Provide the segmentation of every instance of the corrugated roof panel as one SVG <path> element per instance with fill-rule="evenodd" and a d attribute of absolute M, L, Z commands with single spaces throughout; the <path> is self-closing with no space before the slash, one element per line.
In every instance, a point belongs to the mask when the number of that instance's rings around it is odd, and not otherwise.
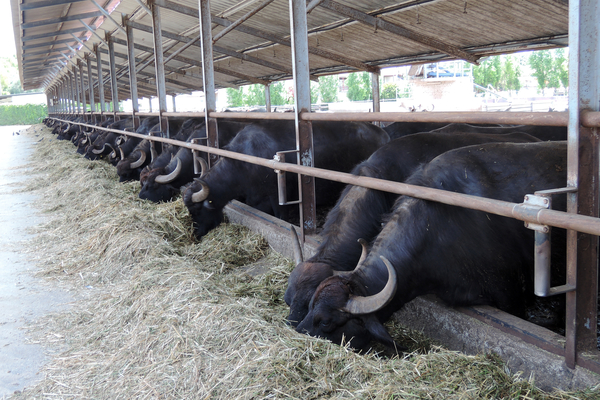
<path fill-rule="evenodd" d="M 324 0 L 307 15 L 309 37 L 311 73 L 316 75 L 369 69 L 373 66 L 385 66 L 427 62 L 464 57 L 475 59 L 470 53 L 482 56 L 531 48 L 546 48 L 566 45 L 568 29 L 568 2 L 559 0 L 512 1 L 508 0 L 481 0 L 474 2 L 459 0 L 340 1 Z M 19 65 L 24 89 L 44 88 L 68 71 L 97 45 L 106 53 L 103 42 L 106 32 L 114 34 L 119 78 L 125 85 L 120 97 L 127 92 L 128 69 L 124 33 L 102 15 L 91 0 L 81 1 L 11 0 L 14 15 L 20 16 L 17 41 Z M 217 40 L 214 45 L 215 75 L 217 87 L 222 87 L 289 78 L 291 74 L 289 0 L 224 0 L 213 0 L 210 7 L 213 20 L 213 36 L 217 36 L 225 27 L 258 7 L 263 7 L 236 28 Z M 196 44 L 171 57 L 185 45 L 176 39 L 198 38 L 198 0 L 154 0 L 161 6 L 165 66 L 167 77 L 167 91 L 188 90 L 201 86 L 199 67 L 202 53 Z M 117 24 L 121 24 L 121 14 L 128 15 L 132 21 L 138 24 L 134 30 L 137 63 L 148 62 L 148 66 L 141 69 L 139 76 L 146 94 L 154 83 L 153 38 L 151 32 L 152 20 L 137 0 L 94 0 L 110 11 Z M 103 75 L 108 73 L 108 54 L 103 54 Z M 93 35 L 84 25 L 97 25 L 102 20 L 102 24 Z M 403 34 L 388 32 L 381 21 L 389 23 L 391 28 Z M 96 61 L 92 55 L 91 60 L 95 72 Z"/>

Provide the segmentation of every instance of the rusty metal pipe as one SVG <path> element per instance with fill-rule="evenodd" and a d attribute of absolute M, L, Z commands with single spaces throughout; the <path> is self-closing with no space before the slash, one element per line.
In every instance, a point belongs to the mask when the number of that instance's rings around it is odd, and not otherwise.
<path fill-rule="evenodd" d="M 521 204 L 444 191 L 444 190 L 423 187 L 344 173 L 317 168 L 285 163 L 211 147 L 189 143 L 161 137 L 156 137 L 80 123 L 75 124 L 84 126 L 175 145 L 193 150 L 197 150 L 283 171 L 292 172 L 324 179 L 333 180 L 348 184 L 419 198 L 472 209 L 512 218 L 527 222 L 557 227 L 600 236 L 600 219 L 578 214 L 546 209 L 534 210 Z M 69 122 L 59 119 L 55 119 L 62 122 Z"/>

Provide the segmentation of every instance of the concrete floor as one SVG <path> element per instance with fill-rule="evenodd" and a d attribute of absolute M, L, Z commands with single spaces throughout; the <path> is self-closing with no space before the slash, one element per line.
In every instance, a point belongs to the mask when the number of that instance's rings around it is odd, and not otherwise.
<path fill-rule="evenodd" d="M 23 327 L 50 312 L 63 308 L 71 299 L 68 293 L 43 285 L 40 280 L 32 277 L 35 267 L 22 252 L 25 242 L 33 236 L 27 230 L 43 220 L 32 205 L 35 200 L 34 195 L 19 192 L 23 184 L 27 179 L 25 166 L 29 161 L 37 142 L 35 136 L 18 135 L 15 133 L 27 126 L 0 126 L 0 399 L 22 389 L 42 377 L 38 375 L 41 368 L 48 359 L 46 351 L 42 346 L 28 343 Z"/>

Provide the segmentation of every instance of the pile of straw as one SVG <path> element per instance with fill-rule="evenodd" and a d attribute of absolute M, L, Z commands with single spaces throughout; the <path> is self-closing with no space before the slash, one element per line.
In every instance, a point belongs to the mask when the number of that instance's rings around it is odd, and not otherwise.
<path fill-rule="evenodd" d="M 158 205 L 138 199 L 139 183 L 118 183 L 115 168 L 103 161 L 92 162 L 77 155 L 71 143 L 55 140 L 46 128 L 40 134 L 43 139 L 37 146 L 28 190 L 38 195 L 38 207 L 45 217 L 29 247 L 45 281 L 73 292 L 79 300 L 68 310 L 42 318 L 28 330 L 30 340 L 60 351 L 43 370 L 43 380 L 13 398 L 61 399 L 253 399 L 276 398 L 312 399 L 331 398 L 387 399 L 404 398 L 463 399 L 591 399 L 594 393 L 541 392 L 531 380 L 509 374 L 501 360 L 493 355 L 469 356 L 437 347 L 419 334 L 394 325 L 388 326 L 395 338 L 414 352 L 388 358 L 374 352 L 363 356 L 327 341 L 298 334 L 284 323 L 288 310 L 282 298 L 293 263 L 272 251 L 261 237 L 238 225 L 223 224 L 197 243 L 192 235 L 191 221 L 181 200 Z"/>

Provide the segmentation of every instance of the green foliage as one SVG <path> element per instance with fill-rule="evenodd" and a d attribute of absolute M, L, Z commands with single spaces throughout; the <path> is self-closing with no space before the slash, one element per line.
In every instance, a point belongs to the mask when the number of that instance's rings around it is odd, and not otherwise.
<path fill-rule="evenodd" d="M 388 83 L 384 84 L 380 93 L 380 98 L 383 99 L 395 99 L 397 94 L 398 88 L 397 84 L 393 83 Z"/>
<path fill-rule="evenodd" d="M 0 58 L 0 94 L 3 95 L 23 93 L 21 86 L 19 75 L 18 68 L 17 60 L 15 55 L 9 57 L 4 57 Z"/>
<path fill-rule="evenodd" d="M 47 117 L 48 114 L 46 105 L 36 104 L 29 104 L 27 105 L 6 105 L 0 106 L 0 125 L 27 125 L 40 123 L 43 118 Z"/>
<path fill-rule="evenodd" d="M 357 73 L 350 73 L 346 81 L 348 88 L 347 96 L 349 100 L 354 101 L 367 100 L 372 99 L 371 80 L 369 73 L 365 72 L 361 72 Z"/>
<path fill-rule="evenodd" d="M 226 89 L 227 99 L 227 103 L 228 107 L 239 107 L 243 106 L 243 88 L 241 87 L 237 89 L 232 88 L 228 88 Z"/>
<path fill-rule="evenodd" d="M 244 98 L 244 104 L 250 106 L 257 105 L 261 106 L 265 106 L 266 102 L 264 90 L 264 85 L 258 84 L 252 84 L 254 85 L 249 85 L 245 87 L 243 98 Z"/>
<path fill-rule="evenodd" d="M 517 58 L 510 56 L 496 56 L 490 57 L 477 66 L 473 68 L 473 75 L 475 83 L 486 88 L 490 86 L 497 90 L 501 90 L 516 91 L 520 90 L 521 86 L 520 80 L 521 72 Z"/>
<path fill-rule="evenodd" d="M 479 85 L 487 88 L 490 84 L 493 88 L 498 89 L 501 75 L 501 64 L 499 55 L 494 57 L 490 57 L 482 62 L 480 65 L 473 68 L 473 74 L 474 82 Z"/>
<path fill-rule="evenodd" d="M 271 104 L 275 106 L 276 105 L 282 105 L 289 104 L 289 100 L 285 90 L 285 86 L 283 82 L 277 82 L 270 85 L 270 90 Z"/>
<path fill-rule="evenodd" d="M 532 52 L 528 61 L 533 71 L 533 75 L 537 80 L 540 89 L 553 88 L 568 87 L 568 63 L 564 53 L 564 49 L 555 49 L 553 50 L 545 50 Z"/>
<path fill-rule="evenodd" d="M 319 96 L 319 83 L 316 83 L 311 81 L 310 84 L 310 92 L 311 104 L 314 104 L 318 102 Z"/>
<path fill-rule="evenodd" d="M 321 102 L 326 103 L 332 103 L 338 101 L 339 81 L 339 77 L 336 75 L 331 75 L 329 76 L 323 76 L 319 77 L 319 82 L 318 89 L 321 100 Z"/>

